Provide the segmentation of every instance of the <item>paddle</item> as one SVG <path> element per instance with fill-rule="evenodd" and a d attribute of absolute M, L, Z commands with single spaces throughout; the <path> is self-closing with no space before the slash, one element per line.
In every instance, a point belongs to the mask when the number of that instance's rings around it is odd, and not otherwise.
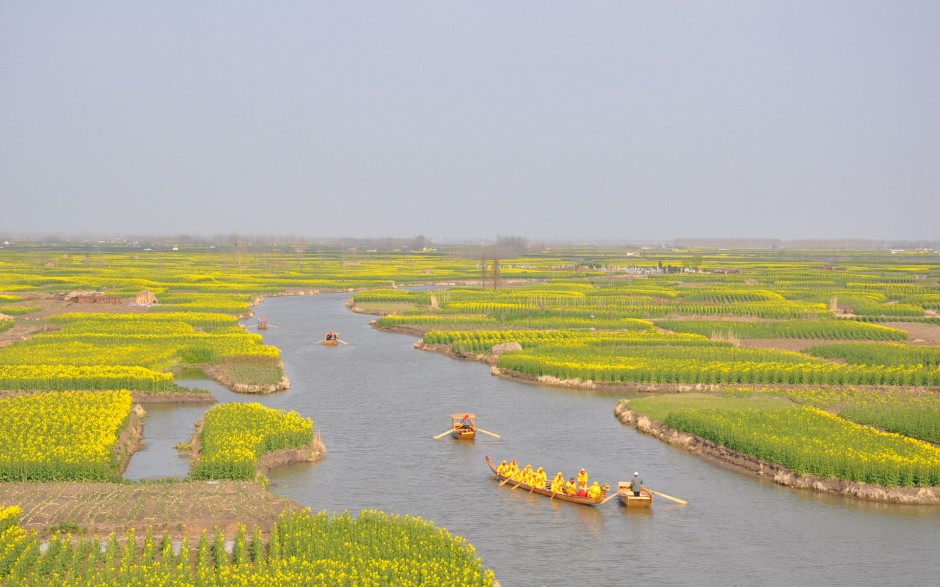
<path fill-rule="evenodd" d="M 433 437 L 434 440 L 439 439 L 446 435 L 451 433 L 452 431 L 453 433 L 453 429 L 446 431 L 445 432 Z"/>
<path fill-rule="evenodd" d="M 512 487 L 513 490 L 519 487 L 523 482 L 521 480 L 520 482 L 516 484 L 516 485 Z"/>
<path fill-rule="evenodd" d="M 501 487 L 512 479 L 511 477 L 507 476 L 507 478 L 500 482 L 499 486 Z"/>
<path fill-rule="evenodd" d="M 342 340 L 337 339 L 337 341 L 343 344 L 347 345 L 350 344 Z"/>
<path fill-rule="evenodd" d="M 481 429 L 478 426 L 475 430 L 489 435 L 497 438 L 501 438 L 501 436 L 497 434 Z"/>
<path fill-rule="evenodd" d="M 682 505 L 687 505 L 688 503 L 687 501 L 676 498 L 650 489 L 650 492 L 659 496 L 673 501 Z"/>
<path fill-rule="evenodd" d="M 612 499 L 616 497 L 618 497 L 618 492 L 613 492 L 613 493 L 604 499 L 601 503 L 601 505 Z"/>

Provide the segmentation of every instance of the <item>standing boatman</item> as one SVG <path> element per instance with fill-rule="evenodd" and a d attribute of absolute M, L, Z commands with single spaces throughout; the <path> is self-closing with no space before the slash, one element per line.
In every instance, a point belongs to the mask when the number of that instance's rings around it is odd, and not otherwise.
<path fill-rule="evenodd" d="M 632 480 L 631 481 L 631 489 L 636 497 L 640 496 L 642 485 L 643 487 L 643 482 L 639 475 L 636 471 Z"/>

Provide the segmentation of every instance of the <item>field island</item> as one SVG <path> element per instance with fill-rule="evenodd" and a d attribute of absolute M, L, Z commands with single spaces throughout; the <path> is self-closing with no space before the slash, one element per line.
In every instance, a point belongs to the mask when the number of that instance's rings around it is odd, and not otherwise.
<path fill-rule="evenodd" d="M 375 327 L 421 335 L 418 347 L 489 363 L 495 375 L 546 385 L 619 391 L 636 397 L 617 404 L 616 415 L 640 430 L 788 484 L 872 499 L 925 503 L 940 502 L 940 317 L 940 269 L 936 252 L 785 250 L 566 249 L 489 252 L 471 248 L 400 250 L 175 247 L 66 249 L 38 245 L 0 249 L 0 419 L 4 433 L 0 480 L 0 577 L 9 585 L 132 583 L 222 584 L 317 576 L 327 585 L 429 584 L 492 585 L 496 579 L 465 541 L 420 519 L 369 511 L 359 516 L 312 514 L 265 490 L 264 468 L 297 459 L 316 459 L 325 451 L 310 419 L 253 404 L 223 404 L 208 411 L 187 445 L 192 464 L 189 479 L 134 483 L 121 480 L 121 470 L 136 446 L 148 402 L 213 402 L 212 394 L 178 387 L 174 375 L 197 368 L 238 392 L 270 393 L 288 388 L 278 350 L 238 323 L 262 296 L 350 291 L 352 310 L 382 314 Z M 405 291 L 398 286 L 430 283 L 450 286 L 438 291 Z"/>

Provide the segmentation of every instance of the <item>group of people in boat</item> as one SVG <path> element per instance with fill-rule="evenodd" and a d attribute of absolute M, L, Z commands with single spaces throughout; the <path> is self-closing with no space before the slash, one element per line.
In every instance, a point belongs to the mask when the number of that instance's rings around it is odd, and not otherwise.
<path fill-rule="evenodd" d="M 329 341 L 332 340 L 338 340 L 339 338 L 339 333 L 335 334 L 332 332 L 328 332 L 325 336 L 325 340 Z"/>
<path fill-rule="evenodd" d="M 591 486 L 588 486 L 589 476 L 585 469 L 581 469 L 576 478 L 572 477 L 566 482 L 563 474 L 559 471 L 552 481 L 550 486 L 546 487 L 547 483 L 547 476 L 542 466 L 535 470 L 528 464 L 520 469 L 515 459 L 508 462 L 504 459 L 497 468 L 497 474 L 503 478 L 508 478 L 512 481 L 519 482 L 531 487 L 542 489 L 550 489 L 552 493 L 573 496 L 593 498 L 601 497 L 603 490 L 596 480 Z"/>

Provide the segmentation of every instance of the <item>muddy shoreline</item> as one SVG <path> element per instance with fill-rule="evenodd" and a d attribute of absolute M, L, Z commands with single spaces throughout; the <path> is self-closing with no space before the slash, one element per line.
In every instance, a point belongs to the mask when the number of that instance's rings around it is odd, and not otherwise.
<path fill-rule="evenodd" d="M 140 404 L 134 403 L 133 405 L 127 426 L 120 433 L 114 449 L 115 455 L 118 461 L 118 476 L 123 475 L 133 455 L 142 448 L 143 430 L 146 413 Z"/>
<path fill-rule="evenodd" d="M 631 410 L 625 402 L 620 402 L 614 409 L 615 415 L 621 423 L 633 426 L 639 431 L 652 436 L 675 447 L 682 448 L 693 454 L 729 465 L 738 470 L 758 476 L 768 478 L 781 485 L 798 489 L 804 489 L 870 501 L 903 504 L 926 505 L 940 505 L 940 487 L 891 487 L 832 478 L 822 478 L 809 474 L 801 475 L 787 468 L 740 453 L 701 437 L 673 429 Z"/>

